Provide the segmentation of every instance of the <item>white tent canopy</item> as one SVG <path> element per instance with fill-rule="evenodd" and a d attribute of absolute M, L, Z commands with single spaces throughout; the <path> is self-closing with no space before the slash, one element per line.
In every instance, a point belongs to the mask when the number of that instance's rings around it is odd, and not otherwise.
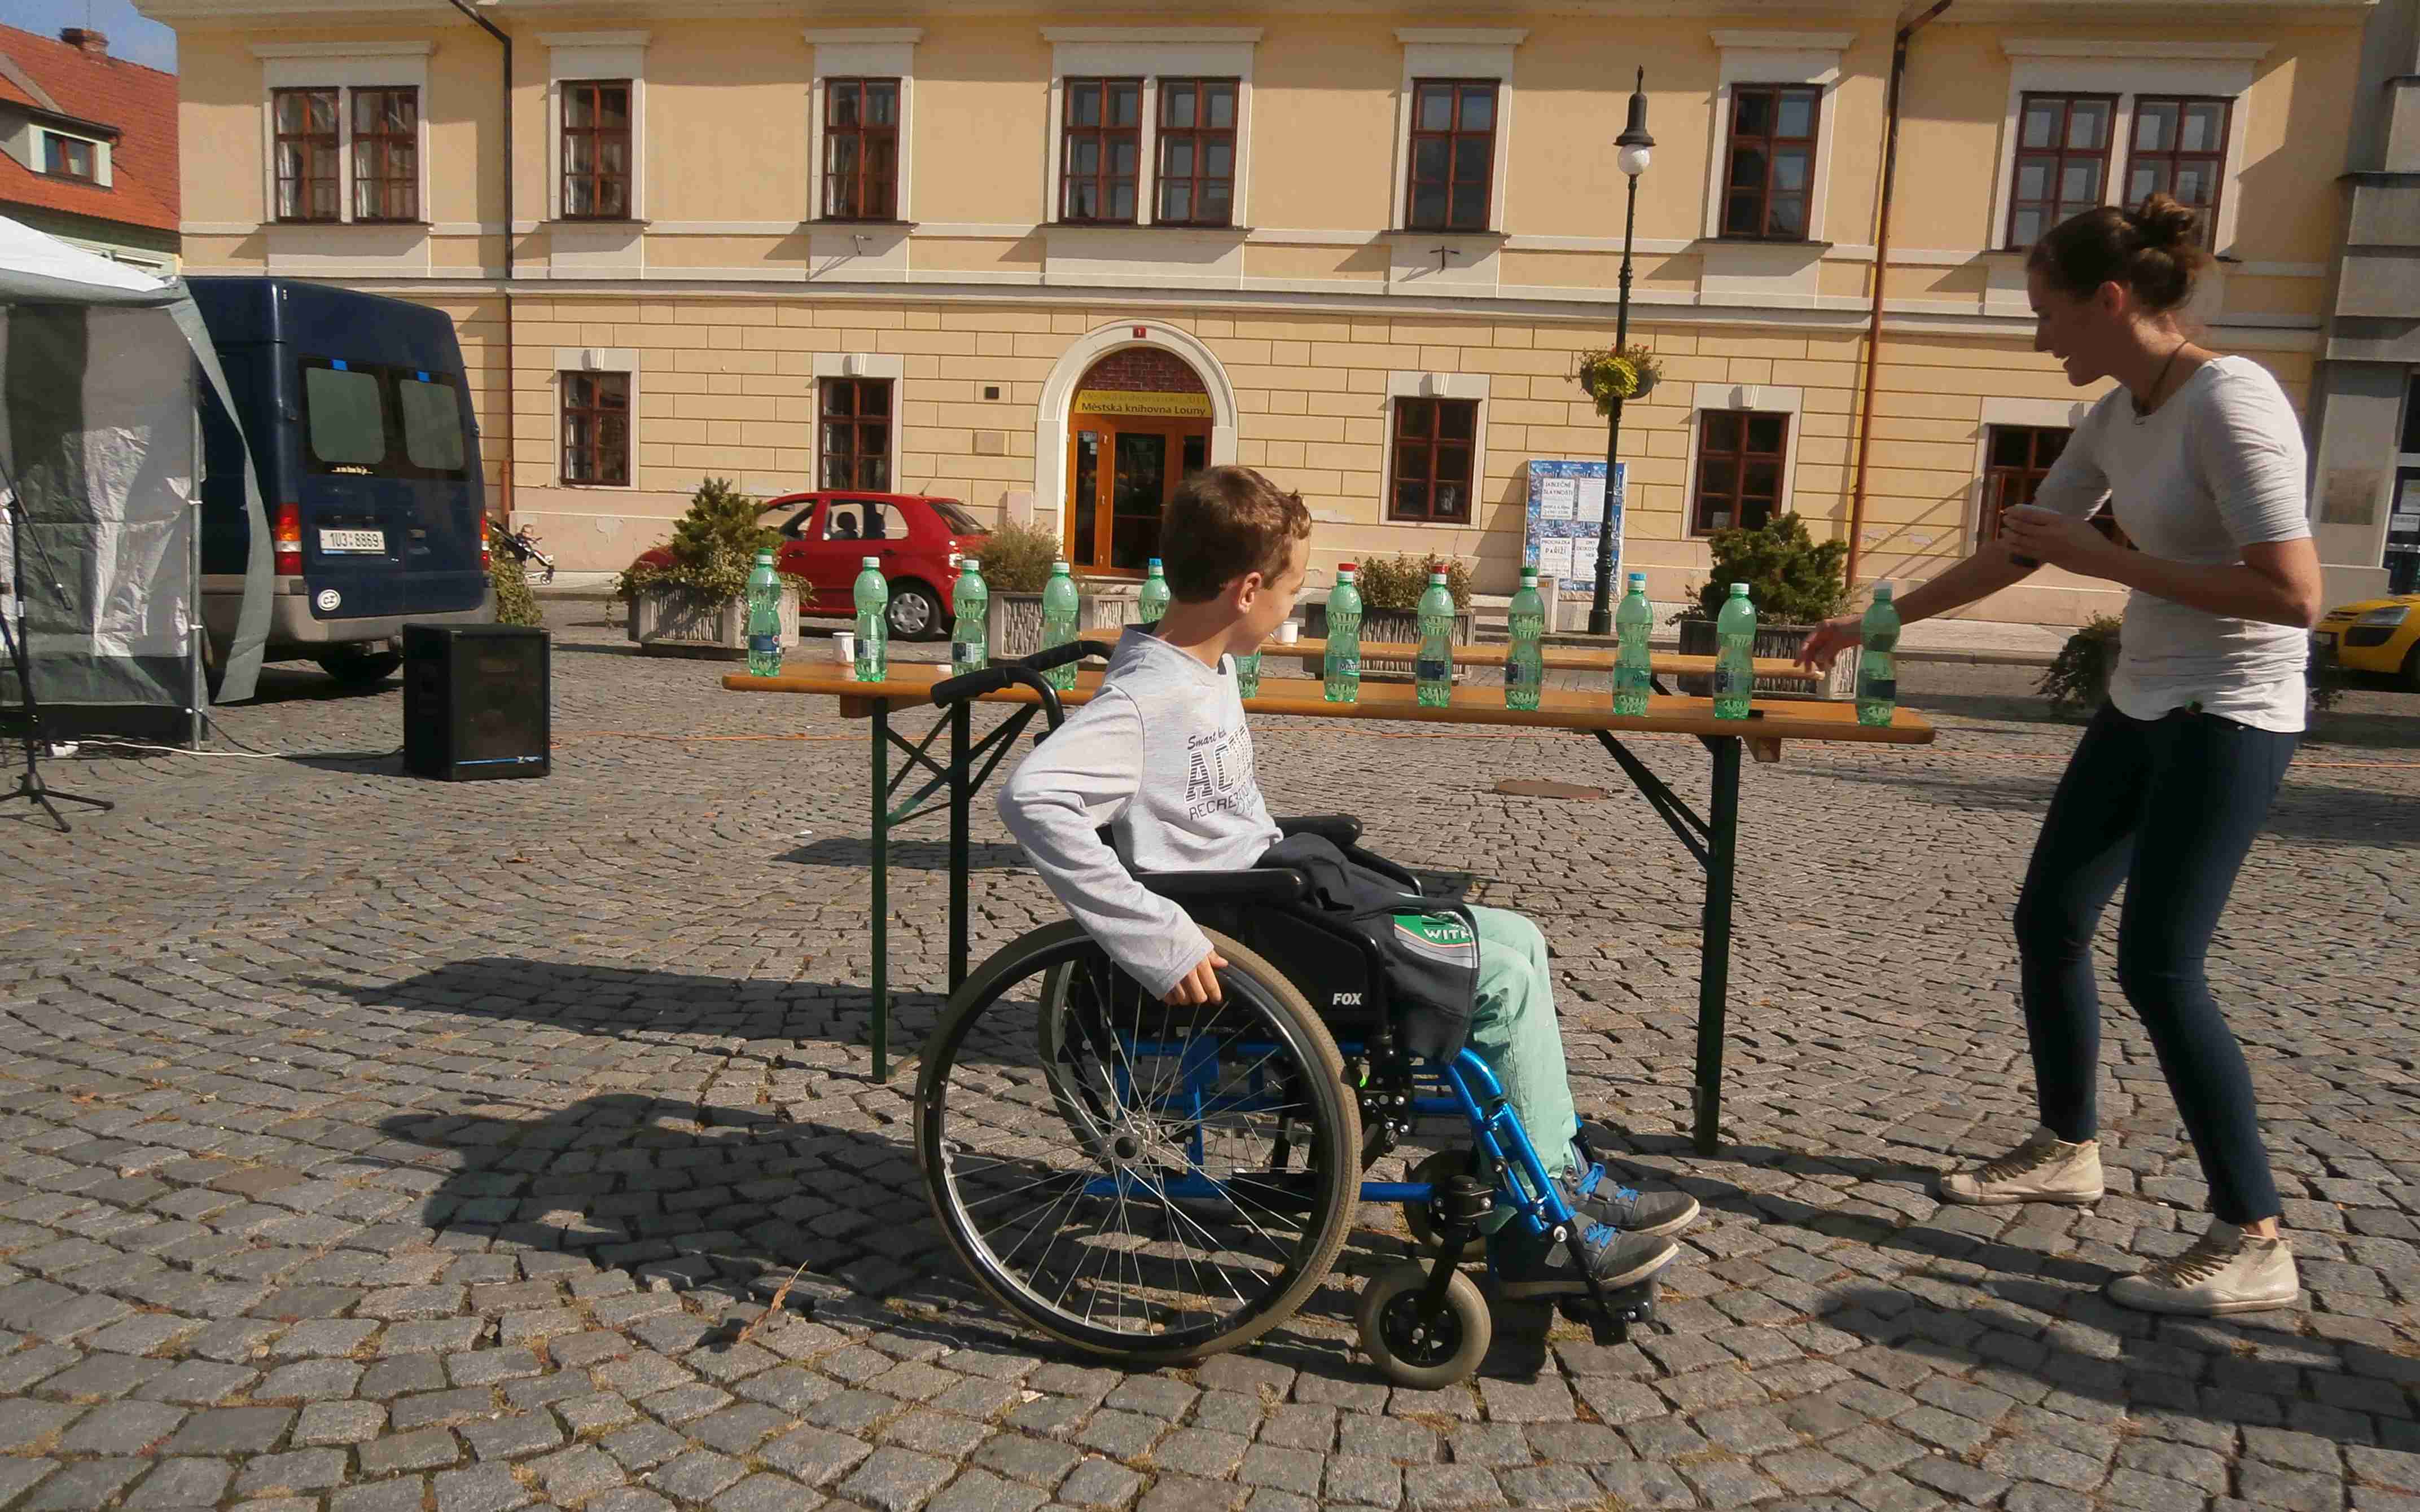
<path fill-rule="evenodd" d="M 204 705 L 198 563 L 199 528 L 197 376 L 227 402 L 225 382 L 195 306 L 180 280 L 162 281 L 0 217 L 0 493 L 14 501 L 14 520 L 0 522 L 0 588 L 13 586 L 35 694 L 55 733 L 80 724 L 102 730 L 144 710 L 196 711 Z M 265 517 L 247 452 L 245 491 L 251 537 L 244 607 L 220 695 L 228 702 L 251 696 L 267 631 L 271 549 Z"/>

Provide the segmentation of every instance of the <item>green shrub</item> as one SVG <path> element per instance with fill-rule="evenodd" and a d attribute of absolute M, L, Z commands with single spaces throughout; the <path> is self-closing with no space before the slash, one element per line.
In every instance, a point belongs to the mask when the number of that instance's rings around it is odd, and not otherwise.
<path fill-rule="evenodd" d="M 543 612 L 528 582 L 523 563 L 507 550 L 496 549 L 489 554 L 488 577 L 495 594 L 498 624 L 510 625 L 541 626 L 545 624 Z M 490 520 L 486 528 L 491 532 L 501 533 L 501 527 Z"/>
<path fill-rule="evenodd" d="M 988 590 L 1003 593 L 1039 593 L 1046 587 L 1053 562 L 1061 557 L 1064 548 L 1057 533 L 1030 524 L 1003 523 L 992 529 L 981 549 L 982 575 Z"/>
<path fill-rule="evenodd" d="M 1472 572 L 1468 563 L 1458 559 L 1398 555 L 1387 558 L 1367 558 L 1359 563 L 1357 579 L 1365 609 L 1409 612 L 1416 609 L 1433 571 L 1443 570 L 1447 575 L 1447 585 L 1458 612 L 1469 612 Z"/>
<path fill-rule="evenodd" d="M 2054 710 L 2063 715 L 2089 713 L 2104 702 L 2119 650 L 2120 619 L 2098 614 L 2071 636 L 2052 662 L 2044 669 L 2036 690 L 2051 701 Z"/>
<path fill-rule="evenodd" d="M 741 597 L 757 551 L 776 548 L 781 537 L 776 530 L 757 524 L 763 509 L 760 501 L 737 490 L 727 479 L 708 477 L 702 482 L 687 513 L 676 521 L 668 549 L 673 559 L 671 565 L 639 563 L 618 576 L 613 593 L 626 599 L 639 590 L 656 586 L 679 586 L 716 602 Z"/>
<path fill-rule="evenodd" d="M 1842 611 L 1851 596 L 1843 575 L 1849 546 L 1844 540 L 1813 541 L 1801 516 L 1785 512 L 1756 529 L 1735 528 L 1715 532 L 1709 540 L 1713 558 L 1708 579 L 1697 593 L 1697 604 L 1675 617 L 1716 619 L 1733 582 L 1746 582 L 1761 623 L 1784 625 L 1818 624 Z"/>

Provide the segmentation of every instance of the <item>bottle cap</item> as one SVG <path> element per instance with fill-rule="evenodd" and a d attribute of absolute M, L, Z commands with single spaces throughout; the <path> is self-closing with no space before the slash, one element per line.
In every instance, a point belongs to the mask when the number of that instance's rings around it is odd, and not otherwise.
<path fill-rule="evenodd" d="M 1063 560 L 1054 560 L 1052 563 L 1052 574 L 1063 576 L 1067 574 L 1069 570 L 1069 563 Z"/>
<path fill-rule="evenodd" d="M 1749 584 L 1735 582 L 1730 585 L 1730 594 L 1733 597 L 1747 597 L 1749 593 Z"/>
<path fill-rule="evenodd" d="M 870 555 L 861 558 L 861 564 L 863 568 L 879 570 L 879 557 Z"/>
<path fill-rule="evenodd" d="M 774 559 L 774 552 L 768 548 L 757 550 L 754 555 L 755 562 L 761 564 L 770 564 Z"/>
<path fill-rule="evenodd" d="M 1521 580 L 1525 583 L 1534 583 L 1539 576 L 1539 569 L 1529 566 L 1524 566 L 1520 572 Z"/>
<path fill-rule="evenodd" d="M 1354 579 L 1357 570 L 1355 564 L 1350 563 L 1339 563 L 1337 571 L 1340 580 L 1350 580 Z"/>
<path fill-rule="evenodd" d="M 981 563 L 979 559 L 970 557 L 963 559 L 962 566 L 965 572 L 979 572 Z"/>
<path fill-rule="evenodd" d="M 1162 569 L 1162 559 L 1156 556 L 1147 559 L 1147 566 L 1149 571 L 1156 573 Z"/>
<path fill-rule="evenodd" d="M 1894 596 L 1894 588 L 1892 582 L 1887 579 L 1879 579 L 1872 586 L 1872 597 L 1878 601 L 1888 601 Z"/>
<path fill-rule="evenodd" d="M 1446 584 L 1448 580 L 1448 575 L 1443 571 L 1432 571 L 1429 575 L 1429 581 L 1432 586 L 1440 586 Z"/>
<path fill-rule="evenodd" d="M 1631 589 L 1640 591 L 1644 590 L 1646 583 L 1646 574 L 1638 572 L 1628 573 L 1628 583 Z"/>

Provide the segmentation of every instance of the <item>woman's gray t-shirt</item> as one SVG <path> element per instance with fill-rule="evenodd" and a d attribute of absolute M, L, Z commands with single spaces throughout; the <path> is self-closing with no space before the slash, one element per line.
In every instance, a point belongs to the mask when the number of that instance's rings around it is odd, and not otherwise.
<path fill-rule="evenodd" d="M 2168 560 L 2214 566 L 2239 565 L 2245 546 L 2308 537 L 2304 451 L 2299 420 L 2273 375 L 2249 359 L 2226 355 L 2202 363 L 2150 416 L 2135 416 L 2126 388 L 2118 386 L 2094 405 L 2040 486 L 2034 503 L 2071 517 L 2087 517 L 2107 496 L 2117 522 L 2143 552 Z M 2308 635 L 2301 628 L 2208 612 L 2135 589 L 2129 595 L 2110 699 L 2122 714 L 2149 720 L 2187 706 L 2268 731 L 2292 733 L 2305 728 Z"/>

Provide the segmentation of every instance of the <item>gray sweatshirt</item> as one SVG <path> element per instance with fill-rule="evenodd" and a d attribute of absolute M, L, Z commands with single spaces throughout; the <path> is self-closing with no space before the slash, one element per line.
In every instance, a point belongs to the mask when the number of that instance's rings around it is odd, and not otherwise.
<path fill-rule="evenodd" d="M 1002 820 L 1056 896 L 1116 963 L 1156 995 L 1165 994 L 1208 953 L 1209 940 L 1177 905 L 1144 889 L 1128 872 L 1248 870 L 1280 838 L 1257 785 L 1250 737 L 1229 657 L 1215 670 L 1139 628 L 1128 627 L 1119 641 L 1097 696 L 1025 758 L 997 800 Z M 1113 830 L 1114 853 L 1095 833 L 1105 824 Z"/>

